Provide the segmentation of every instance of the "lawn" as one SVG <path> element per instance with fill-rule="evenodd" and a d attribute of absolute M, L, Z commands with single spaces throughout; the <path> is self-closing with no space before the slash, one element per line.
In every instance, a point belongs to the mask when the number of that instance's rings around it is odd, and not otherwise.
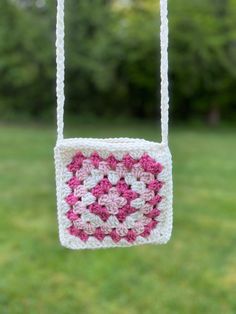
<path fill-rule="evenodd" d="M 174 228 L 171 241 L 165 246 L 148 245 L 140 247 L 112 249 L 93 251 L 71 251 L 61 247 L 58 240 L 55 201 L 55 190 L 53 156 L 53 149 L 55 138 L 55 131 L 50 128 L 27 126 L 0 126 L 0 191 L 0 239 L 1 243 L 0 262 L 0 314 L 7 314 L 148 314 L 197 314 L 201 313 L 214 314 L 236 314 L 236 155 L 235 130 L 226 130 L 188 129 L 174 128 L 170 136 L 174 165 Z M 120 128 L 116 126 L 88 125 L 70 131 L 68 135 L 91 136 L 128 136 L 143 137 L 154 140 L 158 139 L 158 130 L 151 126 L 125 125 Z"/>

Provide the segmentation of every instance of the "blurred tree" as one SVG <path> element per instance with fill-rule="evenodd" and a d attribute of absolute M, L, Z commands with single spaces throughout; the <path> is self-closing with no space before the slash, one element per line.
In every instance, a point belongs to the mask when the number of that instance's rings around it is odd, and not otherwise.
<path fill-rule="evenodd" d="M 25 1 L 14 1 L 2 0 L 0 4 L 0 69 L 1 81 L 0 86 L 1 108 L 0 106 L 1 113 L 12 111 L 17 112 L 24 112 L 30 115 L 38 115 L 46 111 L 53 101 L 54 62 L 54 54 L 53 33 L 49 31 L 52 20 L 48 18 L 47 10 L 41 7 L 35 5 L 40 2 Z"/>
<path fill-rule="evenodd" d="M 152 118 L 158 114 L 159 92 L 159 5 L 157 0 L 87 0 L 82 1 L 66 0 L 66 86 L 67 102 L 66 107 L 69 113 L 80 115 L 130 116 Z M 206 117 L 213 123 L 221 117 L 231 117 L 235 115 L 234 85 L 236 81 L 236 0 L 170 0 L 170 68 L 172 109 L 176 118 L 185 119 L 193 116 Z M 55 1 L 47 0 L 1 0 L 0 7 L 0 116 L 23 113 L 37 118 L 55 111 Z"/>
<path fill-rule="evenodd" d="M 174 89 L 175 111 L 179 116 L 186 117 L 198 114 L 208 116 L 210 121 L 214 124 L 219 119 L 221 114 L 225 116 L 227 112 L 234 112 L 235 104 L 232 87 L 232 82 L 236 83 L 236 54 L 232 55 L 232 50 L 235 50 L 236 36 L 235 30 L 236 24 L 236 0 L 227 1 L 217 0 L 200 1 L 194 0 L 190 2 L 185 0 L 181 0 L 177 3 L 171 0 L 171 47 L 170 49 L 171 71 Z"/>
<path fill-rule="evenodd" d="M 110 1 L 103 0 L 83 1 L 75 1 L 71 0 L 66 2 L 66 45 L 67 65 L 67 85 L 68 105 L 70 110 L 79 114 L 105 115 L 114 113 L 114 100 L 113 107 L 110 98 L 113 91 L 115 101 L 119 96 L 113 88 L 116 83 L 116 68 L 119 61 L 120 47 L 116 42 L 117 41 L 114 30 L 115 17 L 110 7 Z"/>
<path fill-rule="evenodd" d="M 115 8 L 118 15 L 118 22 L 116 29 L 116 35 L 120 40 L 120 44 L 123 48 L 125 53 L 123 59 L 120 64 L 120 72 L 121 78 L 127 88 L 126 102 L 126 106 L 130 105 L 132 114 L 138 117 L 155 117 L 158 112 L 159 115 L 159 94 L 159 61 L 160 57 L 159 48 L 159 32 L 158 17 L 159 6 L 157 1 L 149 0 L 143 1 L 139 0 L 131 1 L 114 1 Z"/>
<path fill-rule="evenodd" d="M 69 82 L 68 89 L 69 102 L 71 110 L 80 114 L 89 113 L 100 115 L 132 115 L 138 117 L 151 117 L 155 112 L 156 95 L 157 49 L 157 32 L 158 28 L 157 19 L 157 12 L 153 7 L 153 1 L 149 1 L 144 5 L 141 0 L 135 6 L 130 3 L 128 7 L 123 5 L 117 6 L 117 1 L 92 0 L 94 1 L 79 2 L 67 1 L 67 37 L 66 35 L 68 62 L 68 72 L 67 77 Z M 147 3 L 152 4 L 148 7 Z"/>

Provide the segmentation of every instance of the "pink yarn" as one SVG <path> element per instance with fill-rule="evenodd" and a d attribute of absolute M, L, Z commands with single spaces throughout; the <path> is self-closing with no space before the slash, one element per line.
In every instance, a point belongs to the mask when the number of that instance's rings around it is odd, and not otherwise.
<path fill-rule="evenodd" d="M 150 223 L 145 226 L 145 230 L 144 231 L 141 235 L 141 236 L 146 237 L 148 237 L 153 229 L 155 228 L 158 223 L 156 220 L 152 220 Z"/>
<path fill-rule="evenodd" d="M 128 172 L 124 164 L 120 162 L 121 163 L 118 163 L 116 167 L 116 171 L 119 177 L 121 178 L 125 177 L 125 176 Z"/>
<path fill-rule="evenodd" d="M 157 218 L 160 214 L 160 210 L 154 207 L 163 199 L 158 193 L 164 183 L 155 178 L 163 169 L 162 165 L 147 154 L 143 154 L 140 159 L 135 160 L 130 154 L 126 154 L 121 161 L 116 159 L 112 153 L 107 159 L 103 159 L 98 152 L 93 152 L 90 157 L 85 157 L 80 151 L 72 158 L 72 162 L 67 166 L 68 170 L 73 173 L 73 177 L 68 180 L 67 185 L 72 191 L 64 200 L 71 206 L 65 215 L 71 223 L 68 232 L 86 242 L 91 236 L 101 241 L 108 236 L 116 243 L 123 239 L 131 243 L 135 241 L 138 235 L 148 239 L 152 230 L 155 229 L 158 223 Z M 89 189 L 85 187 L 83 181 L 91 175 L 91 171 L 96 168 L 99 169 L 103 175 L 103 179 L 100 180 L 95 187 Z M 139 181 L 144 183 L 145 188 L 142 192 L 138 193 L 132 190 L 132 186 L 127 185 L 124 179 L 125 176 L 130 173 Z M 83 214 L 89 212 L 101 218 L 100 227 L 95 228 L 91 220 L 87 223 L 83 221 Z M 80 200 L 85 193 L 92 193 L 96 199 L 89 207 Z M 136 219 L 133 227 L 129 229 L 126 223 L 128 216 L 140 211 L 141 217 Z M 111 183 L 107 177 L 110 170 L 114 170 L 120 178 L 116 185 Z M 139 197 L 145 202 L 142 208 L 138 209 L 131 206 L 130 202 Z M 116 217 L 118 225 L 115 229 L 110 226 L 109 217 Z"/>
<path fill-rule="evenodd" d="M 111 170 L 109 166 L 106 161 L 101 161 L 99 164 L 98 168 L 104 175 L 108 175 L 108 172 Z"/>
<path fill-rule="evenodd" d="M 157 226 L 158 222 L 155 220 L 153 220 L 145 227 L 149 228 L 150 232 L 152 230 Z"/>
<path fill-rule="evenodd" d="M 74 221 L 78 219 L 79 217 L 75 212 L 74 214 L 73 210 L 69 210 L 66 214 L 67 218 L 72 221 Z"/>
<path fill-rule="evenodd" d="M 94 204 L 89 205 L 89 211 L 94 214 L 97 214 L 101 211 L 102 207 L 102 206 L 96 203 L 92 203 Z"/>
<path fill-rule="evenodd" d="M 113 229 L 111 233 L 110 232 L 110 236 L 115 243 L 119 242 L 121 238 L 120 235 L 116 232 L 117 231 Z"/>
<path fill-rule="evenodd" d="M 74 160 L 78 160 L 76 159 L 82 160 L 80 159 L 84 160 L 85 158 L 85 157 L 81 151 L 80 151 L 76 153 L 73 159 Z"/>
<path fill-rule="evenodd" d="M 104 194 L 104 190 L 102 188 L 100 184 L 96 185 L 94 188 L 93 187 L 91 191 L 93 195 L 97 198 L 98 198 Z"/>
<path fill-rule="evenodd" d="M 140 181 L 145 182 L 143 183 L 149 184 L 153 179 L 154 181 L 154 175 L 152 173 L 144 172 L 143 172 L 140 177 Z"/>
<path fill-rule="evenodd" d="M 111 168 L 111 169 L 115 170 L 116 166 L 118 162 L 114 156 L 112 155 L 111 155 L 107 158 L 107 162 L 108 164 Z"/>
<path fill-rule="evenodd" d="M 153 218 L 151 219 L 158 217 L 160 214 L 160 210 L 156 209 L 153 209 L 153 210 L 149 212 L 146 216 L 149 218 Z"/>
<path fill-rule="evenodd" d="M 105 222 L 107 221 L 110 216 L 110 214 L 106 211 L 108 210 L 104 210 L 103 208 L 103 210 L 99 212 L 98 216 Z"/>
<path fill-rule="evenodd" d="M 71 235 L 78 237 L 83 241 L 85 242 L 87 241 L 89 237 L 83 230 L 79 229 L 78 229 L 74 226 L 70 226 L 68 230 Z"/>
<path fill-rule="evenodd" d="M 155 160 L 145 153 L 145 155 L 144 153 L 140 159 L 140 163 L 145 171 L 149 171 L 147 169 L 151 167 L 151 164 L 152 166 L 155 162 Z"/>
<path fill-rule="evenodd" d="M 154 206 L 161 202 L 162 198 L 160 195 L 157 195 L 149 201 L 149 205 L 150 204 Z"/>
<path fill-rule="evenodd" d="M 84 158 L 85 160 L 85 156 L 80 152 L 79 152 L 74 156 L 73 160 L 79 168 L 80 166 L 81 168 Z"/>
<path fill-rule="evenodd" d="M 129 230 L 125 237 L 126 240 L 130 243 L 134 242 L 136 239 L 137 235 L 135 231 L 133 230 Z"/>
<path fill-rule="evenodd" d="M 86 206 L 82 201 L 78 201 L 73 207 L 75 213 L 81 214 L 85 212 L 87 210 Z"/>
<path fill-rule="evenodd" d="M 97 198 L 98 198 L 103 195 L 105 194 L 103 193 L 108 193 L 109 191 L 112 187 L 112 185 L 107 178 L 105 178 L 101 180 L 100 183 L 98 183 L 94 188 L 93 187 L 91 191 L 93 195 Z"/>
<path fill-rule="evenodd" d="M 86 179 L 88 175 L 88 173 L 84 168 L 80 168 L 82 169 L 79 169 L 76 173 L 77 178 L 82 181 Z"/>
<path fill-rule="evenodd" d="M 128 215 L 129 215 L 136 212 L 137 210 L 129 204 L 126 204 L 121 210 L 125 212 L 127 216 Z"/>
<path fill-rule="evenodd" d="M 163 166 L 159 163 L 157 162 L 155 166 L 155 173 L 158 174 L 162 172 L 163 168 Z"/>
<path fill-rule="evenodd" d="M 123 210 L 120 210 L 118 214 L 116 216 L 120 223 L 123 223 L 125 220 L 128 214 Z"/>
<path fill-rule="evenodd" d="M 95 237 L 100 241 L 102 241 L 104 239 L 105 235 L 105 233 L 101 230 L 100 226 L 99 228 L 96 228 L 96 230 L 94 234 L 94 238 Z"/>
<path fill-rule="evenodd" d="M 107 178 L 105 178 L 100 181 L 100 186 L 103 191 L 107 193 L 108 193 L 111 188 L 112 188 L 112 184 L 110 182 Z"/>
<path fill-rule="evenodd" d="M 136 162 L 129 154 L 126 154 L 123 158 L 123 162 L 126 168 L 130 170 Z"/>
<path fill-rule="evenodd" d="M 131 173 L 138 179 L 140 179 L 144 173 L 144 171 L 140 163 L 136 163 L 135 166 L 134 164 L 131 170 Z"/>
<path fill-rule="evenodd" d="M 78 236 L 82 241 L 86 242 L 87 241 L 89 237 L 85 231 L 81 230 L 80 230 L 78 234 Z"/>
<path fill-rule="evenodd" d="M 78 198 L 73 194 L 69 194 L 71 195 L 68 195 L 65 199 L 68 204 L 72 206 L 73 205 L 78 201 Z"/>
<path fill-rule="evenodd" d="M 78 178 L 74 177 L 72 177 L 67 183 L 71 189 L 73 189 L 77 187 L 81 184 L 81 182 Z"/>
<path fill-rule="evenodd" d="M 141 195 L 141 197 L 145 202 L 148 201 L 149 201 L 155 196 L 154 191 L 146 189 L 148 190 L 144 191 Z"/>
<path fill-rule="evenodd" d="M 107 207 L 109 213 L 115 215 L 119 212 L 119 209 L 127 203 L 127 201 L 124 197 L 120 197 L 118 192 L 117 192 L 116 188 L 111 188 L 108 194 L 105 194 L 100 197 L 98 201 L 99 204 L 102 205 L 106 206 L 106 209 Z"/>
<path fill-rule="evenodd" d="M 79 231 L 74 225 L 71 225 L 68 229 L 68 230 L 71 235 L 78 236 L 78 232 L 79 234 L 78 230 Z"/>
<path fill-rule="evenodd" d="M 74 192 L 76 194 L 74 195 L 80 198 L 84 196 L 87 192 L 87 188 L 86 190 L 85 186 L 81 185 L 77 187 Z"/>
<path fill-rule="evenodd" d="M 77 172 L 75 171 L 79 170 L 79 166 L 74 162 L 72 162 L 68 165 L 67 166 L 68 171 L 73 172 Z"/>
<path fill-rule="evenodd" d="M 78 152 L 73 158 L 71 163 L 67 166 L 67 169 L 71 172 L 75 172 L 79 170 L 80 169 L 85 158 L 82 153 Z"/>
<path fill-rule="evenodd" d="M 101 160 L 102 160 L 97 152 L 94 152 L 90 157 L 90 161 L 91 159 L 92 163 L 96 168 L 99 167 L 99 164 Z"/>
<path fill-rule="evenodd" d="M 121 194 L 127 191 L 129 188 L 128 186 L 122 178 L 120 181 L 119 180 L 116 186 L 117 191 Z"/>
<path fill-rule="evenodd" d="M 148 155 L 146 154 L 145 154 L 140 158 L 140 162 L 144 170 L 153 174 L 158 174 L 163 170 L 163 166 Z"/>
<path fill-rule="evenodd" d="M 138 197 L 138 194 L 136 192 L 129 189 L 127 189 L 127 190 L 123 192 L 123 197 L 127 199 L 129 201 L 133 200 Z"/>
<path fill-rule="evenodd" d="M 99 216 L 103 221 L 107 221 L 107 220 L 110 216 L 110 215 L 105 207 L 103 207 L 100 205 L 96 203 L 89 206 L 89 211 L 94 214 Z"/>
<path fill-rule="evenodd" d="M 148 188 L 149 189 L 155 191 L 159 191 L 162 187 L 163 186 L 163 182 L 157 180 L 153 180 L 149 183 Z"/>
<path fill-rule="evenodd" d="M 95 167 L 92 162 L 91 160 L 87 159 L 86 158 L 83 162 L 82 167 L 81 171 L 82 170 L 88 174 L 92 173 L 91 172 Z"/>
<path fill-rule="evenodd" d="M 147 171 L 153 174 L 159 174 L 162 170 L 163 169 L 161 165 L 158 163 L 149 163 L 149 165 L 147 167 Z"/>
<path fill-rule="evenodd" d="M 157 174 L 156 167 L 156 163 L 152 162 L 150 162 L 147 166 L 146 170 L 151 173 L 153 174 Z"/>
<path fill-rule="evenodd" d="M 144 232 L 140 234 L 142 237 L 146 238 L 150 236 L 151 231 L 149 227 L 145 226 L 145 228 Z"/>

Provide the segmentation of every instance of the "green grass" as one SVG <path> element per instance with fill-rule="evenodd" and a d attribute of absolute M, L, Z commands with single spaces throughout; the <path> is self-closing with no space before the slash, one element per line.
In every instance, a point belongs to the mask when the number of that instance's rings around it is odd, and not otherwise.
<path fill-rule="evenodd" d="M 202 130 L 173 129 L 170 136 L 174 165 L 174 228 L 171 241 L 165 246 L 151 245 L 126 249 L 112 249 L 93 251 L 72 251 L 62 248 L 58 241 L 55 201 L 53 150 L 55 138 L 54 130 L 48 128 L 0 126 L 0 194 L 0 314 L 75 314 L 167 314 L 197 314 L 201 313 L 214 314 L 236 314 L 236 180 L 236 150 L 234 130 L 210 131 L 206 129 Z M 98 125 L 94 127 L 90 125 L 71 130 L 69 135 L 90 136 L 135 136 L 155 140 L 159 131 L 151 126 L 138 126 L 106 127 Z"/>

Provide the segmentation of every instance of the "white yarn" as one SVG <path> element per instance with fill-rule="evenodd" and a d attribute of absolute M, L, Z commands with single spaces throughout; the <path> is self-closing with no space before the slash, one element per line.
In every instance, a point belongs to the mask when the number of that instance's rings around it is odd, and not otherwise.
<path fill-rule="evenodd" d="M 57 107 L 57 142 L 63 140 L 64 118 L 64 110 L 65 96 L 64 91 L 65 69 L 65 60 L 64 37 L 65 32 L 64 27 L 64 0 L 57 0 L 57 12 L 56 35 L 56 62 L 57 66 L 56 81 L 56 85 Z"/>
<path fill-rule="evenodd" d="M 57 0 L 57 14 L 56 37 L 56 52 L 57 74 L 56 86 L 57 104 L 57 142 L 63 140 L 64 118 L 63 120 L 64 112 L 65 95 L 64 92 L 65 68 L 64 34 L 65 36 L 64 23 L 64 0 Z M 161 126 L 162 144 L 168 144 L 168 120 L 169 102 L 168 79 L 168 11 L 167 0 L 160 0 L 160 7 L 161 23 L 160 30 L 161 52 Z"/>
<path fill-rule="evenodd" d="M 126 140 L 126 147 L 120 145 L 118 139 L 110 145 L 109 140 L 97 139 L 88 141 L 89 145 L 85 144 L 84 139 L 66 139 L 58 143 L 55 149 L 56 175 L 57 191 L 57 200 L 59 231 L 60 240 L 62 245 L 68 248 L 75 249 L 92 249 L 114 247 L 127 247 L 131 246 L 151 243 L 162 244 L 166 243 L 170 239 L 172 228 L 172 166 L 171 155 L 167 145 L 154 145 L 156 143 L 134 139 L 132 143 Z M 66 196 L 72 192 L 67 184 L 72 175 L 67 168 L 73 157 L 78 150 L 88 157 L 96 150 L 103 159 L 107 158 L 107 153 L 111 152 L 117 160 L 122 159 L 127 152 L 139 160 L 144 152 L 148 152 L 150 156 L 162 164 L 164 168 L 162 172 L 158 175 L 159 179 L 165 183 L 161 189 L 161 194 L 163 198 L 158 207 L 162 213 L 158 217 L 158 228 L 152 230 L 151 235 L 147 238 L 138 235 L 135 241 L 130 243 L 123 239 L 116 243 L 109 237 L 105 237 L 102 242 L 91 236 L 86 243 L 80 239 L 68 233 L 67 228 L 71 225 L 71 221 L 65 216 L 70 207 L 65 201 Z M 89 221 L 94 226 L 104 228 L 109 231 L 113 228 L 117 228 L 117 232 L 122 236 L 127 233 L 127 228 L 134 228 L 134 224 L 137 219 L 141 224 L 141 226 L 137 225 L 137 234 L 143 233 L 142 225 L 148 223 L 152 220 L 146 217 L 139 218 L 152 210 L 153 206 L 146 203 L 139 197 L 131 202 L 131 206 L 139 210 L 128 218 L 121 224 L 115 216 L 111 215 L 105 224 L 99 217 L 88 212 L 82 214 L 82 220 L 83 224 Z M 132 186 L 132 189 L 139 191 L 140 195 L 146 192 L 136 179 L 132 176 L 126 178 Z M 87 204 L 91 204 L 94 200 L 93 195 L 89 192 L 83 196 L 82 201 L 78 205 L 78 213 L 80 206 Z M 85 226 L 81 226 L 89 232 L 94 230 L 87 230 Z M 77 213 L 77 208 L 75 204 L 75 210 Z M 79 188 L 85 188 L 84 185 Z"/>
<path fill-rule="evenodd" d="M 168 79 L 168 31 L 169 33 L 168 26 L 168 11 L 167 0 L 160 0 L 161 27 L 160 31 L 161 49 L 161 65 L 160 63 L 161 71 L 161 121 L 162 143 L 164 144 L 168 144 L 168 130 L 169 110 L 169 95 L 168 84 L 169 86 Z"/>

